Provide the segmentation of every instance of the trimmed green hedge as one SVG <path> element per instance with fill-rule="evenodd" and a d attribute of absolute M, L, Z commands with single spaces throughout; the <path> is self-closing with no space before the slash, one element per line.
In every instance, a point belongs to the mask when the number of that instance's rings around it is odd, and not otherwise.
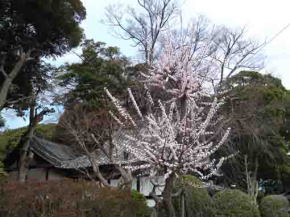
<path fill-rule="evenodd" d="M 215 194 L 213 198 L 214 200 L 216 211 L 215 216 L 218 217 L 260 217 L 260 214 L 258 208 L 254 205 L 249 196 L 241 191 L 237 190 L 224 190 Z"/>
<path fill-rule="evenodd" d="M 261 216 L 264 217 L 290 217 L 289 213 L 288 215 L 288 210 L 290 209 L 289 204 L 289 200 L 288 202 L 287 198 L 282 195 L 269 195 L 261 199 L 260 208 Z"/>

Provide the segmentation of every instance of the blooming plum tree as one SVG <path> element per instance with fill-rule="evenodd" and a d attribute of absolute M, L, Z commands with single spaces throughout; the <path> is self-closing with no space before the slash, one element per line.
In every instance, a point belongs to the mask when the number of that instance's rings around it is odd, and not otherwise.
<path fill-rule="evenodd" d="M 222 124 L 222 118 L 218 114 L 218 110 L 222 103 L 208 92 L 199 73 L 194 70 L 196 62 L 191 56 L 191 46 L 178 46 L 174 42 L 173 38 L 168 37 L 159 59 L 154 62 L 149 68 L 147 72 L 141 73 L 142 77 L 142 82 L 146 91 L 146 100 L 148 101 L 146 111 L 142 113 L 138 104 L 131 89 L 128 89 L 128 94 L 133 107 L 135 111 L 134 115 L 121 105 L 123 104 L 116 98 L 105 87 L 105 91 L 115 106 L 117 111 L 117 115 L 110 111 L 111 116 L 123 127 L 131 130 L 124 130 L 124 137 L 119 142 L 115 142 L 116 146 L 121 146 L 125 150 L 133 157 L 149 165 L 151 176 L 164 175 L 165 179 L 165 187 L 162 194 L 162 203 L 166 209 L 169 217 L 175 217 L 175 212 L 172 203 L 172 192 L 174 181 L 177 176 L 186 174 L 193 173 L 205 180 L 215 174 L 226 158 L 217 159 L 213 159 L 212 155 L 217 151 L 219 147 L 225 143 L 231 129 L 223 129 Z"/>

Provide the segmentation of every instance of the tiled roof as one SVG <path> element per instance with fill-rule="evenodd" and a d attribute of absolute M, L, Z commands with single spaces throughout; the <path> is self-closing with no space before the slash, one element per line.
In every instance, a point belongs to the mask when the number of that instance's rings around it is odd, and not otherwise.
<path fill-rule="evenodd" d="M 74 151 L 71 147 L 64 145 L 59 144 L 34 136 L 31 141 L 30 150 L 54 166 L 59 168 L 70 169 L 75 169 L 82 168 L 91 167 L 91 163 L 88 156 L 79 154 Z M 114 155 L 115 160 L 113 161 L 119 164 L 125 164 L 134 163 L 138 162 L 135 160 L 125 160 L 124 155 L 122 150 L 120 150 L 119 153 Z M 95 153 L 96 159 L 99 165 L 107 165 L 111 163 L 107 157 L 98 149 Z"/>
<path fill-rule="evenodd" d="M 37 155 L 56 167 L 61 168 L 68 168 L 66 169 L 75 168 L 79 168 L 90 167 L 91 165 L 89 160 L 87 156 L 83 156 L 76 154 L 71 147 L 63 145 L 62 145 L 42 139 L 37 137 L 33 137 L 30 144 L 30 149 Z"/>

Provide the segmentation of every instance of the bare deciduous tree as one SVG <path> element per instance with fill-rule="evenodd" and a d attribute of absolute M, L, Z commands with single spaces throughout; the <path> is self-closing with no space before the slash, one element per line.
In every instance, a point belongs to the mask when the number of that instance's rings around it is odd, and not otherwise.
<path fill-rule="evenodd" d="M 141 7 L 137 9 L 130 7 L 125 11 L 121 11 L 119 7 L 109 6 L 106 12 L 107 21 L 106 23 L 114 28 L 119 36 L 124 39 L 133 41 L 135 46 L 139 47 L 147 64 L 152 65 L 164 48 L 164 40 L 169 34 L 173 35 L 177 46 L 187 46 L 191 51 L 190 58 L 195 59 L 194 70 L 199 71 L 201 76 L 206 80 L 212 83 L 216 91 L 221 83 L 242 69 L 246 69 L 257 70 L 263 68 L 263 58 L 259 53 L 265 43 L 258 43 L 246 37 L 246 33 L 245 28 L 235 29 L 228 28 L 224 26 L 217 26 L 211 23 L 203 16 L 190 20 L 189 25 L 184 29 L 182 22 L 182 14 L 180 22 L 175 18 L 175 25 L 171 25 L 170 21 L 175 17 L 179 9 L 176 3 L 172 0 L 138 0 L 138 5 Z"/>
<path fill-rule="evenodd" d="M 86 155 L 90 162 L 95 177 L 105 186 L 109 186 L 108 177 L 105 177 L 100 170 L 100 165 L 107 164 L 113 165 L 120 175 L 122 179 L 119 187 L 127 189 L 131 189 L 132 181 L 132 176 L 130 171 L 121 166 L 123 163 L 129 163 L 124 161 L 124 152 L 116 147 L 113 141 L 114 134 L 116 130 L 115 125 L 111 118 L 106 111 L 90 111 L 80 106 L 80 107 L 69 110 L 66 111 L 59 122 L 60 126 L 64 129 L 64 136 L 67 140 L 66 143 L 70 143 L 75 145 L 74 148 Z M 90 178 L 95 179 L 87 171 L 86 173 Z"/>
<path fill-rule="evenodd" d="M 159 38 L 161 34 L 168 26 L 171 19 L 174 18 L 178 10 L 178 8 L 174 0 L 137 0 L 138 4 L 140 7 L 141 11 L 136 11 L 136 9 L 132 7 L 128 7 L 126 11 L 121 11 L 119 6 L 114 5 L 110 5 L 106 10 L 106 23 L 113 27 L 117 30 L 116 33 L 122 38 L 126 40 L 131 40 L 134 42 L 134 46 L 138 46 L 140 50 L 144 56 L 146 63 L 151 64 L 155 57 L 156 53 L 156 49 Z"/>
<path fill-rule="evenodd" d="M 263 58 L 258 52 L 264 44 L 260 44 L 245 37 L 245 27 L 237 30 L 233 30 L 229 28 L 224 27 L 220 27 L 218 30 L 217 37 L 214 38 L 213 41 L 216 45 L 216 51 L 212 55 L 213 60 L 215 61 L 218 66 L 219 70 L 218 69 L 219 77 L 218 82 L 219 84 L 226 80 L 241 69 L 245 69 L 258 70 L 263 67 Z"/>

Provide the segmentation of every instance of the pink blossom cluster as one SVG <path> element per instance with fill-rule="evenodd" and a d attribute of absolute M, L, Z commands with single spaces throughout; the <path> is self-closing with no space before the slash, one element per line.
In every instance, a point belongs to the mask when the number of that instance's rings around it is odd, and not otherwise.
<path fill-rule="evenodd" d="M 133 119 L 129 112 L 121 106 L 117 99 L 113 97 L 106 88 L 106 92 L 114 104 L 118 111 L 118 116 L 122 116 L 122 120 L 129 120 L 133 127 L 128 135 L 125 133 L 123 137 L 117 145 L 122 147 L 135 158 L 150 165 L 151 176 L 163 174 L 166 177 L 173 173 L 179 175 L 193 173 L 199 175 L 202 179 L 206 179 L 215 174 L 226 158 L 217 159 L 213 159 L 212 155 L 225 143 L 230 132 L 230 129 L 225 129 L 221 135 L 217 129 L 221 119 L 217 112 L 221 104 L 215 97 L 210 95 L 203 89 L 202 80 L 199 75 L 195 70 L 195 61 L 191 54 L 191 48 L 188 46 L 176 46 L 169 37 L 158 59 L 153 64 L 147 72 L 142 72 L 143 83 L 147 91 L 146 96 L 149 103 L 152 108 L 146 114 L 142 114 L 137 102 L 131 90 L 128 89 L 129 96 L 138 118 Z M 162 93 L 168 94 L 166 98 L 154 98 L 152 92 L 157 89 Z M 124 128 L 125 124 L 116 115 L 112 114 L 113 118 Z"/>

